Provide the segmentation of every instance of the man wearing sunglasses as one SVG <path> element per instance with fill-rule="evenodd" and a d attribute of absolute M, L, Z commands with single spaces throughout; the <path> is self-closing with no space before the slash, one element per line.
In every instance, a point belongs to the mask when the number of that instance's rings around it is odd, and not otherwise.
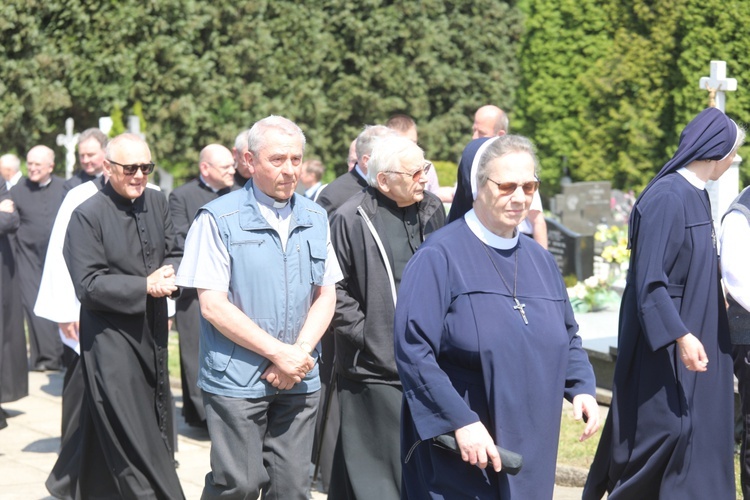
<path fill-rule="evenodd" d="M 75 496 L 119 498 L 183 498 L 170 444 L 171 426 L 171 406 L 167 365 L 167 297 L 176 295 L 174 266 L 180 258 L 166 199 L 161 192 L 146 188 L 148 176 L 154 168 L 148 144 L 136 134 L 123 134 L 109 141 L 105 151 L 104 169 L 110 183 L 75 209 L 68 225 L 63 254 L 81 304 L 79 332 L 82 374 L 85 384 L 78 439 L 68 440 L 54 469 L 70 471 L 71 465 L 59 462 L 71 456 L 67 447 L 81 446 L 77 464 L 79 475 L 72 473 L 69 487 Z M 57 497 L 64 492 L 50 491 Z"/>
<path fill-rule="evenodd" d="M 376 141 L 368 163 L 368 188 L 352 197 L 331 215 L 332 240 L 345 279 L 337 285 L 337 305 L 333 322 L 338 380 L 338 392 L 342 423 L 335 455 L 328 499 L 398 499 L 401 481 L 399 425 L 402 393 L 395 362 L 393 343 L 393 327 L 396 299 L 404 267 L 428 235 L 444 225 L 445 215 L 442 204 L 436 196 L 425 190 L 427 172 L 433 165 L 425 161 L 422 149 L 406 137 L 390 135 Z"/>

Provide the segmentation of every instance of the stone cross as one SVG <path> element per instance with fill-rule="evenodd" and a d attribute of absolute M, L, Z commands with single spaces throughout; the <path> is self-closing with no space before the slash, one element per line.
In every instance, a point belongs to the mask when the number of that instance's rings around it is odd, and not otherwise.
<path fill-rule="evenodd" d="M 79 134 L 77 133 L 73 134 L 74 126 L 74 119 L 69 117 L 65 122 L 65 126 L 66 134 L 58 134 L 56 140 L 57 145 L 65 147 L 66 153 L 65 157 L 66 161 L 65 173 L 66 179 L 71 177 L 74 169 L 76 160 L 75 155 L 75 149 L 78 142 Z"/>
<path fill-rule="evenodd" d="M 730 167 L 721 177 L 718 181 L 708 183 L 706 187 L 710 198 L 714 225 L 718 233 L 721 218 L 739 192 L 740 183 L 739 176 L 739 166 L 742 160 L 738 154 Z M 737 79 L 726 77 L 726 61 L 710 61 L 710 77 L 701 77 L 699 83 L 700 88 L 709 91 L 709 107 L 715 107 L 725 113 L 725 92 L 737 91 Z"/>
<path fill-rule="evenodd" d="M 722 111 L 725 111 L 725 92 L 737 91 L 737 80 L 733 78 L 726 78 L 726 61 L 710 61 L 710 77 L 701 77 L 699 83 L 700 88 L 709 91 L 709 107 L 715 107 Z"/>
<path fill-rule="evenodd" d="M 141 133 L 140 126 L 140 118 L 135 115 L 129 115 L 128 118 L 127 128 L 129 133 L 135 134 L 145 140 L 145 135 Z"/>

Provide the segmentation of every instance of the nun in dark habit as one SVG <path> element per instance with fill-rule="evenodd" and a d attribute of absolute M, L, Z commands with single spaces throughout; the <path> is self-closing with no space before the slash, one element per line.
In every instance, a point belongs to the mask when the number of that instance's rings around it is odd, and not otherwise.
<path fill-rule="evenodd" d="M 523 220 L 539 184 L 533 145 L 524 137 L 507 135 L 486 141 L 476 153 L 478 163 L 475 199 L 472 211 L 432 235 L 414 255 L 404 270 L 395 320 L 395 356 L 405 395 L 402 411 L 402 499 L 445 498 L 519 499 L 552 498 L 563 397 L 573 402 L 575 418 L 588 417 L 581 439 L 587 439 L 599 429 L 599 418 L 593 370 L 583 349 L 565 285 L 552 256 L 531 238 L 518 232 L 517 225 Z M 503 471 L 496 444 L 523 455 L 524 466 L 516 476 Z M 431 438 L 453 431 L 461 453 L 456 454 L 433 445 Z"/>
<path fill-rule="evenodd" d="M 728 168 L 745 136 L 734 122 L 716 108 L 703 110 L 683 130 L 677 152 L 641 193 L 632 212 L 629 225 L 630 265 L 621 307 L 612 404 L 582 498 L 597 499 L 609 491 L 609 500 L 642 498 L 735 499 L 733 455 L 733 372 L 727 318 L 721 289 L 715 235 L 706 183 L 719 178 Z"/>

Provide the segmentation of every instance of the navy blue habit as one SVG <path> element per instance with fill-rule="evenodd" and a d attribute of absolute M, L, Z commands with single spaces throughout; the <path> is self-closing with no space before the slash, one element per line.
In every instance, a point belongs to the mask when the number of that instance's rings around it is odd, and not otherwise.
<path fill-rule="evenodd" d="M 551 255 L 525 234 L 502 249 L 484 244 L 468 225 L 479 223 L 473 211 L 433 234 L 412 257 L 403 274 L 395 318 L 395 356 L 405 395 L 402 410 L 402 499 L 444 498 L 517 499 L 552 498 L 563 396 L 570 400 L 577 394 L 595 394 L 594 375 L 577 333 L 578 329 L 561 275 Z M 462 461 L 460 455 L 433 446 L 430 438 L 481 420 L 497 444 L 523 455 L 525 465 L 517 476 L 494 472 L 491 466 L 484 470 Z M 517 297 L 525 306 L 528 325 L 513 306 L 512 294 L 498 275 L 499 271 L 513 287 L 516 253 L 518 257 Z"/>
<path fill-rule="evenodd" d="M 720 160 L 734 149 L 737 126 L 719 110 L 710 108 L 699 114 L 683 131 L 677 152 L 641 194 L 631 215 L 630 228 L 631 259 L 626 288 L 622 299 L 612 403 L 583 495 L 584 499 L 601 498 L 606 490 L 610 499 L 735 499 L 733 452 L 733 377 L 730 339 L 720 280 L 716 243 L 708 195 L 705 190 L 697 188 L 676 171 L 697 160 Z M 676 340 L 689 332 L 703 343 L 709 362 L 707 372 L 689 371 L 681 360 Z"/>

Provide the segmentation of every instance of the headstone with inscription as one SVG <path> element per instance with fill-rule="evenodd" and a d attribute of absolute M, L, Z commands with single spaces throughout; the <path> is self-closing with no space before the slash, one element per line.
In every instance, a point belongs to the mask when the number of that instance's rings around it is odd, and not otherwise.
<path fill-rule="evenodd" d="M 563 276 L 574 275 L 580 282 L 593 275 L 594 249 L 594 240 L 593 235 L 583 235 L 573 231 L 552 219 L 546 219 L 548 242 L 548 250 L 553 256 Z"/>
<path fill-rule="evenodd" d="M 579 182 L 561 186 L 562 192 L 554 197 L 554 207 L 553 212 L 560 217 L 562 223 L 569 229 L 580 234 L 593 235 L 598 225 L 603 223 L 608 225 L 612 223 L 611 196 L 611 184 L 607 181 L 599 182 Z"/>

